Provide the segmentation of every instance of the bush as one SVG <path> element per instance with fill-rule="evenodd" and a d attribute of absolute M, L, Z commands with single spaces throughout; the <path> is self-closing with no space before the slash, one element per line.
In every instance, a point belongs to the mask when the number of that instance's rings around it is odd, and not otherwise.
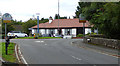
<path fill-rule="evenodd" d="M 39 33 L 35 33 L 35 37 L 42 37 L 41 33 L 37 34 Z"/>
<path fill-rule="evenodd" d="M 90 35 L 90 33 L 85 34 L 88 35 Z"/>
<path fill-rule="evenodd" d="M 85 34 L 88 35 L 97 35 L 97 33 L 96 33 L 90 32 L 92 33 Z"/>
<path fill-rule="evenodd" d="M 78 34 L 77 37 L 83 37 L 85 35 L 81 34 Z"/>
<path fill-rule="evenodd" d="M 96 35 L 98 33 L 95 33 L 91 32 L 91 35 Z"/>
<path fill-rule="evenodd" d="M 98 34 L 94 35 L 90 35 L 90 37 L 97 37 L 102 38 L 106 38 L 106 36 L 101 34 L 96 35 Z"/>

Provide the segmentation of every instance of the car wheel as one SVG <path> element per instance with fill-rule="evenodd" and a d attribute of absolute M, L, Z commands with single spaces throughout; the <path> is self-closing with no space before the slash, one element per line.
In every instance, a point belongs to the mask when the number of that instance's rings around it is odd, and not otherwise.
<path fill-rule="evenodd" d="M 24 36 L 27 37 L 27 35 Z"/>
<path fill-rule="evenodd" d="M 15 38 L 18 38 L 17 34 L 16 36 L 15 34 Z"/>

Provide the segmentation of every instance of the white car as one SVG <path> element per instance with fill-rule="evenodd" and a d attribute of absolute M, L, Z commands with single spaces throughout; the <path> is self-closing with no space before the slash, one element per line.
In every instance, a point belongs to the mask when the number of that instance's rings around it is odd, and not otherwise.
<path fill-rule="evenodd" d="M 28 35 L 24 33 L 22 33 L 19 31 L 10 31 L 12 32 L 8 32 L 7 36 L 10 37 L 16 37 L 14 38 L 23 37 L 28 37 Z"/>

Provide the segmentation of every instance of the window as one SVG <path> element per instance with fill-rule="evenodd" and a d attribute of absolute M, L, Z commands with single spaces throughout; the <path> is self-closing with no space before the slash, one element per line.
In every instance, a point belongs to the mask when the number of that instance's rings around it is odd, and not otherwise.
<path fill-rule="evenodd" d="M 72 29 L 65 29 L 65 35 L 71 35 L 72 33 Z"/>
<path fill-rule="evenodd" d="M 55 34 L 55 29 L 49 29 L 49 34 Z"/>

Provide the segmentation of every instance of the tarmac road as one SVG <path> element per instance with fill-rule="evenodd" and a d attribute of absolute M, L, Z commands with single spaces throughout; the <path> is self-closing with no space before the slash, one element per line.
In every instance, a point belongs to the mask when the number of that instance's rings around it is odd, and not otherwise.
<path fill-rule="evenodd" d="M 80 48 L 76 46 L 74 46 L 70 43 L 77 40 L 80 40 L 82 44 L 82 40 L 80 39 L 12 39 L 11 41 L 18 44 L 20 47 L 20 49 L 24 57 L 28 64 L 118 64 L 118 58 L 117 58 L 107 55 L 92 51 L 88 49 Z"/>

